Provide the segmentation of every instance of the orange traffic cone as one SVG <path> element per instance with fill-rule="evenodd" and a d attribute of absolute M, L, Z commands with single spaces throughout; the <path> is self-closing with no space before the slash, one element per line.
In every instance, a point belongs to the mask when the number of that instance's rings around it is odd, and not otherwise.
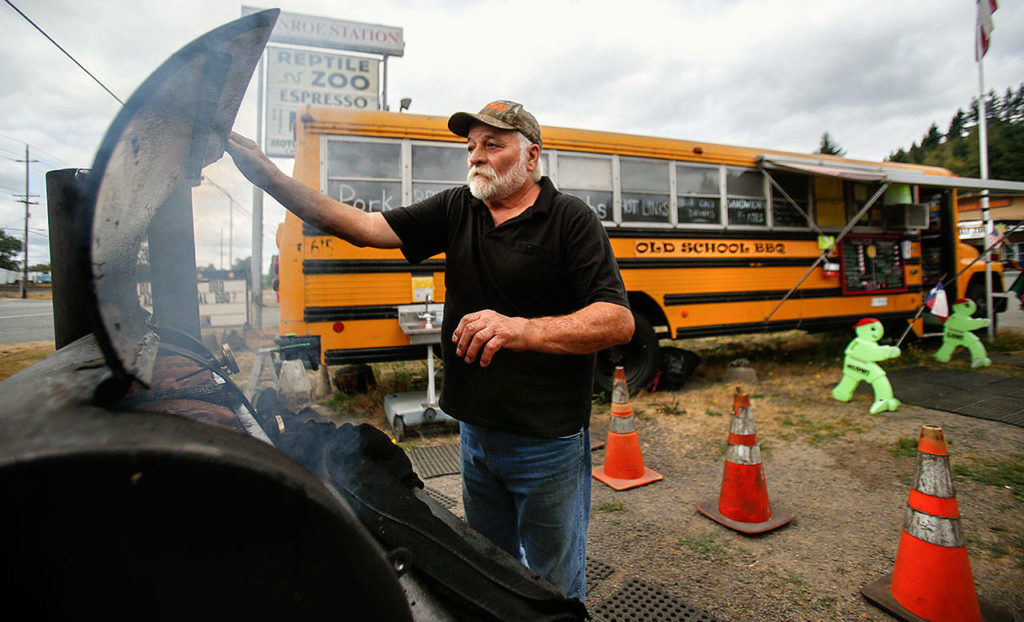
<path fill-rule="evenodd" d="M 726 457 L 720 495 L 718 503 L 708 500 L 697 504 L 697 509 L 704 515 L 729 528 L 748 534 L 764 533 L 786 524 L 795 517 L 791 512 L 778 508 L 773 511 L 769 502 L 765 476 L 748 396 L 737 387 L 735 396 Z"/>
<path fill-rule="evenodd" d="M 976 594 L 954 489 L 946 444 L 940 426 L 924 425 L 920 435 L 915 482 L 910 494 L 893 572 L 866 585 L 860 592 L 872 603 L 903 620 L 951 621 L 1012 620 L 1010 613 L 978 600 Z"/>
<path fill-rule="evenodd" d="M 619 491 L 637 487 L 663 479 L 662 475 L 645 467 L 632 410 L 629 404 L 629 394 L 623 366 L 616 366 L 612 394 L 611 418 L 606 447 L 606 461 L 604 465 L 593 468 L 592 473 L 594 478 Z"/>

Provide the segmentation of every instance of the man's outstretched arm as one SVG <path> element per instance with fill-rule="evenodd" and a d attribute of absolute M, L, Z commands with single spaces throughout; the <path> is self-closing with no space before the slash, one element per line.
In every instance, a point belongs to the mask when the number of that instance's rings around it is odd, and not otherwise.
<path fill-rule="evenodd" d="M 400 248 L 403 244 L 381 213 L 364 211 L 321 194 L 280 171 L 259 148 L 254 141 L 232 132 L 228 141 L 227 150 L 238 168 L 250 182 L 266 191 L 282 205 L 301 219 L 323 231 L 357 245 L 381 248 Z"/>

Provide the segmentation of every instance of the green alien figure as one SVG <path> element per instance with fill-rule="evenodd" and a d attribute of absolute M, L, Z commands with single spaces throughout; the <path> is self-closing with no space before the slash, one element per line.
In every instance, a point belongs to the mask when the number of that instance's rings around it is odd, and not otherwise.
<path fill-rule="evenodd" d="M 967 348 L 971 356 L 971 364 L 972 368 L 987 366 L 991 365 L 991 361 L 981 340 L 969 331 L 988 327 L 990 323 L 989 319 L 971 317 L 977 308 L 975 303 L 972 299 L 960 298 L 953 304 L 950 316 L 945 320 L 943 332 L 943 343 L 935 355 L 936 360 L 943 363 L 949 362 L 953 353 L 957 347 L 962 346 Z"/>
<path fill-rule="evenodd" d="M 861 381 L 869 382 L 874 392 L 875 400 L 869 410 L 872 415 L 886 410 L 895 411 L 902 403 L 894 395 L 884 369 L 875 362 L 898 357 L 901 352 L 898 347 L 881 345 L 877 343 L 884 334 L 884 328 L 878 320 L 873 318 L 863 318 L 855 327 L 856 337 L 849 343 L 844 352 L 843 371 L 843 378 L 833 390 L 832 395 L 838 401 L 847 402 L 851 400 L 855 389 Z"/>

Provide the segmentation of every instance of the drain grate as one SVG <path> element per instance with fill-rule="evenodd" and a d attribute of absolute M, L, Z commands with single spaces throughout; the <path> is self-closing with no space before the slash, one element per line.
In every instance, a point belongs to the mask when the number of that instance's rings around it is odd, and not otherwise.
<path fill-rule="evenodd" d="M 909 367 L 895 370 L 888 375 L 895 394 L 903 403 L 1024 427 L 1024 414 L 1020 405 L 1024 397 L 1024 378 L 1002 376 L 997 374 L 955 369 L 940 369 L 925 367 Z M 861 383 L 857 390 L 871 391 L 869 384 Z"/>
<path fill-rule="evenodd" d="M 427 494 L 445 508 L 452 511 L 457 505 L 457 501 L 450 497 L 426 485 L 424 489 Z"/>
<path fill-rule="evenodd" d="M 998 395 L 1012 397 L 1022 400 L 1024 400 L 1024 378 L 1018 377 L 1009 377 L 998 381 L 986 387 L 986 392 Z"/>
<path fill-rule="evenodd" d="M 427 479 L 440 476 L 460 473 L 459 443 L 414 448 L 408 451 L 409 457 L 412 463 L 413 469 L 422 479 Z"/>
<path fill-rule="evenodd" d="M 899 383 L 905 380 L 910 383 L 917 384 L 923 383 L 931 386 L 933 391 L 937 388 L 943 391 L 954 389 L 969 391 L 991 384 L 1004 378 L 998 375 L 974 371 L 955 369 L 946 369 L 920 366 L 898 369 L 888 373 L 889 379 L 894 388 Z"/>
<path fill-rule="evenodd" d="M 704 612 L 694 609 L 665 593 L 662 588 L 645 582 L 636 578 L 630 580 L 606 601 L 597 606 L 595 613 L 605 620 L 614 621 L 640 620 L 653 622 L 666 621 L 690 621 L 715 622 L 717 619 Z"/>
<path fill-rule="evenodd" d="M 588 557 L 586 559 L 586 591 L 588 593 L 602 581 L 610 576 L 615 570 L 609 565 Z"/>
<path fill-rule="evenodd" d="M 1024 366 L 1024 353 L 989 352 L 988 355 L 990 359 L 994 362 L 1007 365 Z"/>
<path fill-rule="evenodd" d="M 1018 426 L 1024 427 L 1024 415 L 1020 398 L 1001 395 L 995 395 L 973 401 L 950 410 L 959 414 L 973 417 L 1003 422 Z"/>

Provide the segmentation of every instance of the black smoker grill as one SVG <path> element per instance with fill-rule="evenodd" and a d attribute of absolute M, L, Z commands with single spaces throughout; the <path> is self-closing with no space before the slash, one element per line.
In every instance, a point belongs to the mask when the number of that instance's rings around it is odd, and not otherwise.
<path fill-rule="evenodd" d="M 413 619 L 392 563 L 336 491 L 269 444 L 248 403 L 222 368 L 231 361 L 215 358 L 200 344 L 190 187 L 198 184 L 202 168 L 220 158 L 243 95 L 278 15 L 276 10 L 251 15 L 212 31 L 173 55 L 135 91 L 107 132 L 90 171 L 56 171 L 47 176 L 51 207 L 57 352 L 0 384 L 0 599 L 7 614 L 32 619 L 204 619 L 219 613 L 230 619 L 358 618 L 367 609 L 378 619 Z M 139 306 L 135 275 L 141 244 L 148 238 L 154 308 L 152 318 Z"/>
<path fill-rule="evenodd" d="M 220 159 L 243 95 L 277 17 L 277 10 L 254 13 L 206 34 L 172 56 L 137 89 L 108 130 L 91 169 L 52 171 L 48 177 L 56 352 L 0 384 L 0 598 L 4 612 L 30 619 L 313 619 L 349 620 L 578 619 L 587 613 L 581 604 L 563 597 L 426 496 L 405 455 L 378 431 L 306 421 L 279 406 L 274 395 L 252 406 L 228 375 L 237 368 L 230 356 L 213 356 L 200 342 L 191 194 L 204 166 Z M 137 263 L 146 240 L 154 314 L 141 309 L 136 290 Z"/>

